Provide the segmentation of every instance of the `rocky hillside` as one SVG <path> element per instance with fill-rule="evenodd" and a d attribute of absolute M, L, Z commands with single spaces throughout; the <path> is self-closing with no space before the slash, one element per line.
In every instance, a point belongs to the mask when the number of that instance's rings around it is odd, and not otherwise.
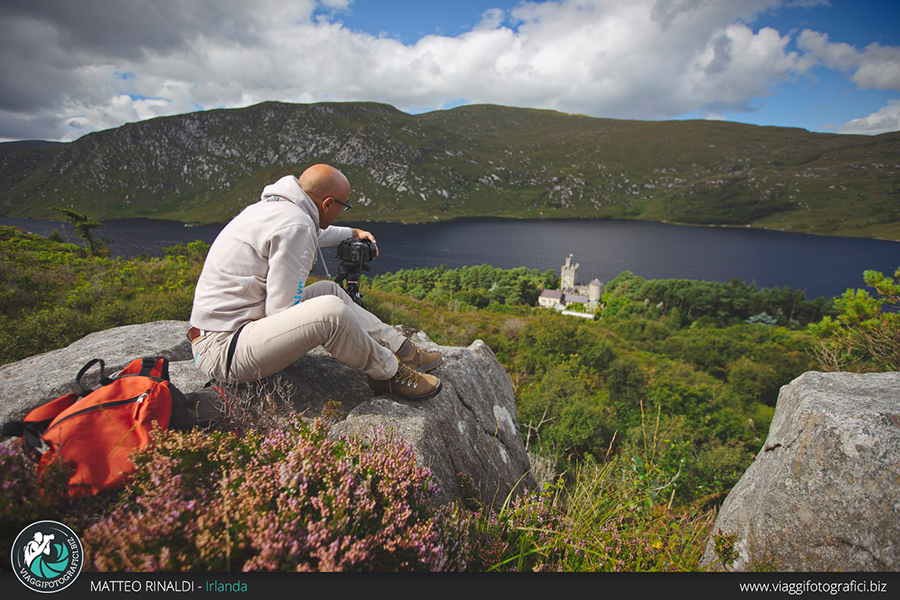
<path fill-rule="evenodd" d="M 387 105 L 367 103 L 327 103 L 304 105 L 269 102 L 242 109 L 208 111 L 150 120 L 91 134 L 71 143 L 23 142 L 0 144 L 0 215 L 55 218 L 47 207 L 64 205 L 101 219 L 147 217 L 209 222 L 226 220 L 257 195 L 264 184 L 316 162 L 330 162 L 345 171 L 353 184 L 354 220 L 420 221 L 468 216 L 493 216 L 535 218 L 635 218 L 699 224 L 745 225 L 842 235 L 900 238 L 900 132 L 871 137 L 811 133 L 804 130 L 708 121 L 621 121 L 536 110 L 481 105 L 410 116 Z"/>

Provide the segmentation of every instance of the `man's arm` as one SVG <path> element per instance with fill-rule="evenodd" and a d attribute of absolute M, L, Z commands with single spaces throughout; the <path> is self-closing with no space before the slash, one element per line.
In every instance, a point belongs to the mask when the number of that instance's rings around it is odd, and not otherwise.
<path fill-rule="evenodd" d="M 351 236 L 357 240 L 368 239 L 376 246 L 376 258 L 378 254 L 377 243 L 372 233 L 358 228 L 340 227 L 333 225 L 319 232 L 319 247 L 335 246 L 345 239 Z"/>
<path fill-rule="evenodd" d="M 320 247 L 337 246 L 342 240 L 355 235 L 354 230 L 349 227 L 336 226 L 332 225 L 325 229 L 319 231 L 318 236 L 318 243 Z"/>
<path fill-rule="evenodd" d="M 270 239 L 268 245 L 268 272 L 266 278 L 266 288 L 265 311 L 266 316 L 278 313 L 298 303 L 302 298 L 302 291 L 315 258 L 316 243 L 313 232 L 303 225 L 292 225 L 276 232 Z"/>

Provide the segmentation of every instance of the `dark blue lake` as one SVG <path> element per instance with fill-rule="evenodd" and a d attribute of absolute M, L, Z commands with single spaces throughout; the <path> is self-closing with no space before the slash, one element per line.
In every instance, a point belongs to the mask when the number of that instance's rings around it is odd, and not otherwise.
<path fill-rule="evenodd" d="M 805 291 L 808 298 L 839 296 L 847 289 L 865 287 L 861 272 L 869 268 L 891 275 L 900 264 L 900 242 L 857 238 L 835 237 L 753 229 L 685 226 L 640 221 L 463 219 L 457 221 L 417 224 L 338 222 L 372 231 L 378 241 L 380 253 L 369 275 L 401 269 L 445 265 L 449 268 L 486 264 L 501 268 L 524 267 L 557 271 L 570 252 L 580 265 L 578 280 L 585 283 L 596 277 L 606 283 L 625 270 L 648 279 L 686 279 L 727 282 L 735 278 L 765 288 L 787 286 Z M 108 221 L 96 234 L 113 240 L 111 247 L 116 255 L 129 257 L 144 253 L 161 256 L 163 247 L 200 240 L 211 243 L 223 225 L 185 226 L 179 222 L 134 219 Z M 0 224 L 17 226 L 44 235 L 63 228 L 59 222 L 0 217 Z M 323 250 L 331 276 L 337 273 L 337 261 L 332 247 Z M 320 264 L 314 272 L 325 275 Z"/>

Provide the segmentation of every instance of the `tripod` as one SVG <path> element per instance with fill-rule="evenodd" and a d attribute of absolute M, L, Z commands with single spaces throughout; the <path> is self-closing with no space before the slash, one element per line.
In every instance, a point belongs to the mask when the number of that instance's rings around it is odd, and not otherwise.
<path fill-rule="evenodd" d="M 365 263 L 361 263 L 341 261 L 339 272 L 334 281 L 344 289 L 355 303 L 364 308 L 362 301 L 362 296 L 359 291 L 360 275 L 361 271 L 370 271 L 370 266 Z"/>

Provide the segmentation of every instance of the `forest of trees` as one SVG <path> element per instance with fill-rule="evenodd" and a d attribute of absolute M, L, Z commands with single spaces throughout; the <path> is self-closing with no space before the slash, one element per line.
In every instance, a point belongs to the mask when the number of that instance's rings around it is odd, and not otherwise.
<path fill-rule="evenodd" d="M 394 293 L 405 294 L 417 299 L 439 302 L 451 302 L 458 308 L 469 306 L 477 308 L 485 308 L 492 305 L 536 306 L 538 296 L 543 289 L 559 287 L 559 278 L 551 269 L 542 273 L 537 270 L 523 267 L 511 269 L 501 269 L 485 265 L 453 269 L 444 267 L 416 269 L 402 269 L 395 272 L 378 275 L 372 280 L 372 287 Z"/>

